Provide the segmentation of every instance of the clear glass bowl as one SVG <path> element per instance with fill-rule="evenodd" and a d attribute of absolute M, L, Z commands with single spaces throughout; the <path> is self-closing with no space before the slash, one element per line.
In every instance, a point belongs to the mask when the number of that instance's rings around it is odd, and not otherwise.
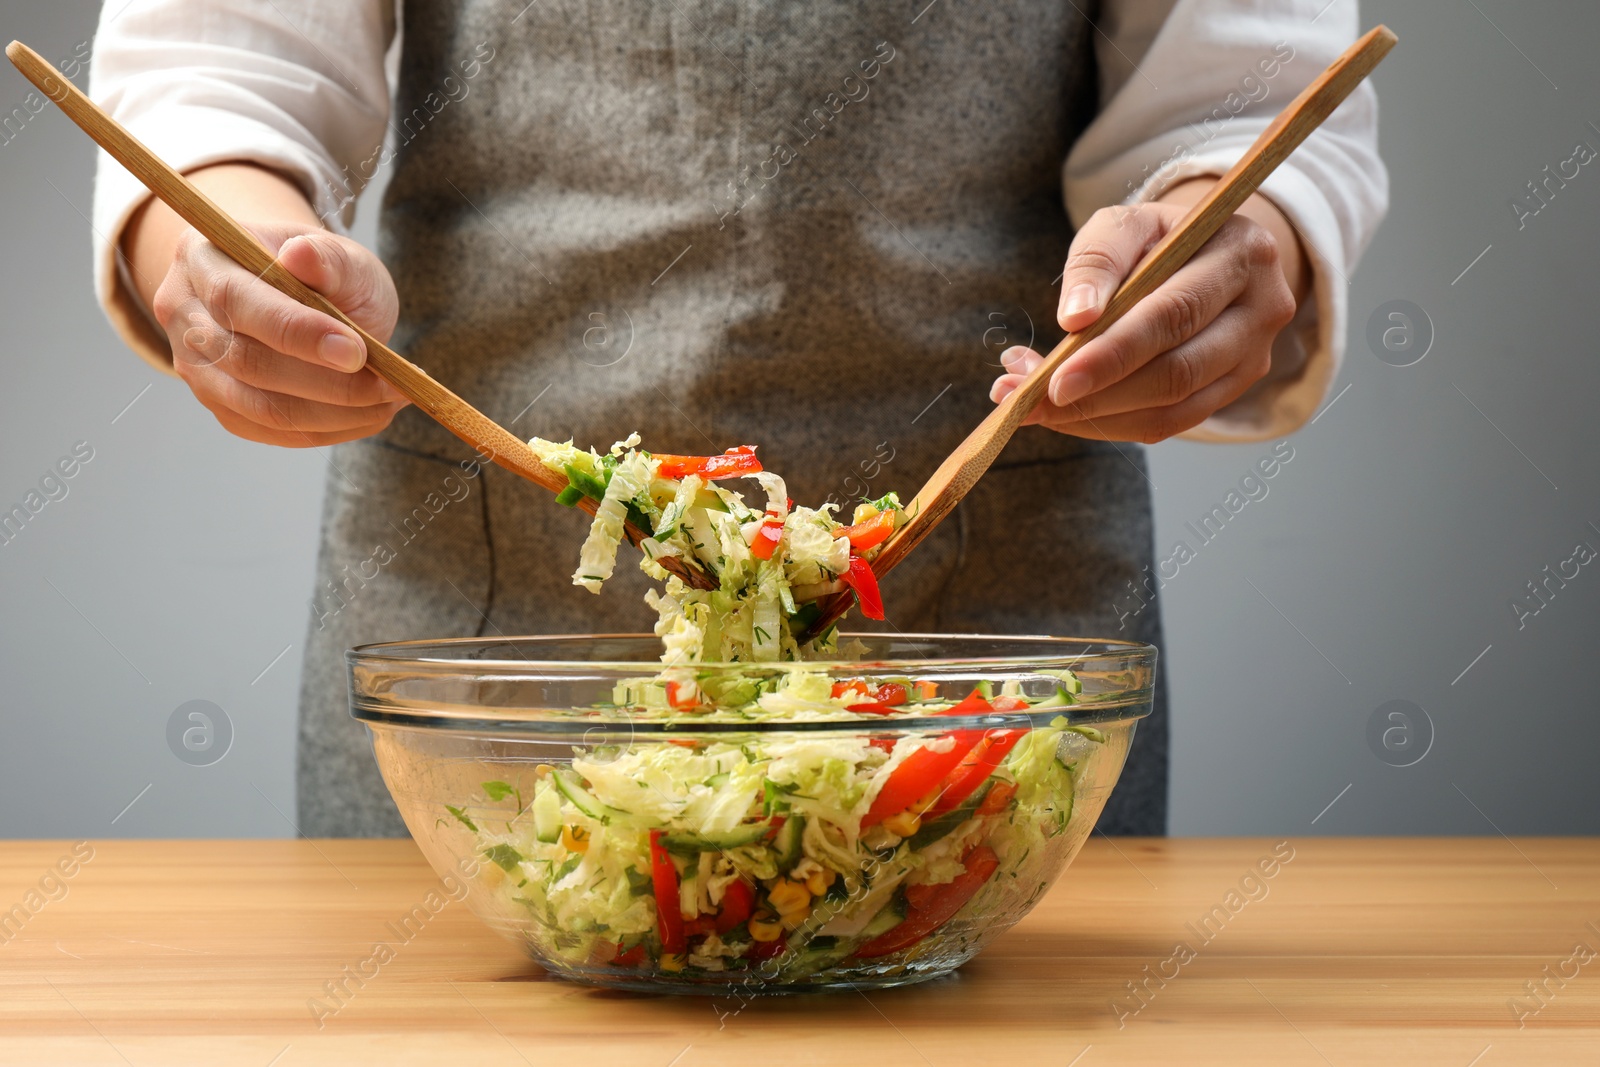
<path fill-rule="evenodd" d="M 590 984 L 656 992 L 744 994 L 893 986 L 925 980 L 956 969 L 1032 909 L 1087 839 L 1121 771 L 1139 719 L 1150 713 L 1157 650 L 1147 645 L 1061 638 L 861 634 L 841 639 L 853 659 L 799 664 L 698 665 L 669 687 L 661 682 L 660 639 L 635 634 L 369 644 L 348 653 L 353 714 L 371 730 L 376 760 L 403 818 L 431 865 L 483 920 L 555 974 Z M 756 696 L 767 710 L 759 719 L 706 707 L 719 694 L 718 708 Z M 817 699 L 819 693 L 861 700 L 854 712 Z"/>

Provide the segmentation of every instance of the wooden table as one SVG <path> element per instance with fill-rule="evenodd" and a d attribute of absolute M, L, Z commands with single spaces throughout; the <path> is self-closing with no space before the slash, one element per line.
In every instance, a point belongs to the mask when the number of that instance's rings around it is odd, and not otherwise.
<path fill-rule="evenodd" d="M 440 886 L 409 841 L 105 842 L 81 845 L 35 842 L 0 843 L 0 909 L 0 956 L 0 1063 L 69 1065 L 388 1064 L 685 1067 L 755 1064 L 1075 1065 L 1178 1063 L 1539 1065 L 1600 1062 L 1600 842 L 1585 839 L 1119 840 L 1096 838 L 1037 910 L 955 978 L 902 990 L 752 1001 L 648 996 L 591 990 L 550 978 L 452 901 L 404 941 L 392 926 Z M 374 974 L 340 1003 L 324 987 L 347 967 Z M 1256 865 L 1275 851 L 1290 858 L 1265 879 Z M 376 943 L 388 944 L 389 960 L 371 967 Z"/>

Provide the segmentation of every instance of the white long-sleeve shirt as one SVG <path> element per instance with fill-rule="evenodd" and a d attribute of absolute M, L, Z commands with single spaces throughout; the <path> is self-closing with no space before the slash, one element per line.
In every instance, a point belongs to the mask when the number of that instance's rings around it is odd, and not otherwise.
<path fill-rule="evenodd" d="M 388 124 L 391 85 L 384 61 L 396 29 L 394 0 L 143 0 L 107 3 L 95 43 L 90 95 L 180 172 L 224 161 L 252 161 L 298 179 L 319 216 L 335 227 L 349 224 L 354 209 L 347 192 L 382 144 Z M 1154 198 L 1179 179 L 1224 174 L 1280 109 L 1356 38 L 1359 19 L 1355 0 L 1108 0 L 1095 30 L 1102 110 L 1064 160 L 1063 193 L 1070 219 L 1079 226 L 1098 208 Z M 1344 342 L 1349 274 L 1387 206 L 1387 178 L 1376 150 L 1376 96 L 1363 84 L 1260 189 L 1295 225 L 1313 268 L 1313 298 L 1279 337 L 1268 378 L 1184 436 L 1235 442 L 1279 436 L 1303 424 L 1317 408 L 1338 370 Z M 168 346 L 128 284 L 115 251 L 127 221 L 149 194 L 131 175 L 102 153 L 94 201 L 96 290 L 110 320 L 131 347 L 158 368 L 171 370 Z"/>

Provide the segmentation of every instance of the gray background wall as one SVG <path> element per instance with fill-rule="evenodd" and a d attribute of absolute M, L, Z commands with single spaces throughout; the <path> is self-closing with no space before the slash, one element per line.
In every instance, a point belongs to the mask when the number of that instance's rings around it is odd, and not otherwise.
<path fill-rule="evenodd" d="M 1591 164 L 1520 230 L 1508 202 L 1582 140 L 1600 148 L 1600 72 L 1591 61 L 1600 10 L 1585 4 L 1394 0 L 1363 5 L 1364 23 L 1389 22 L 1403 43 L 1377 76 L 1394 206 L 1351 286 L 1351 343 L 1332 406 L 1292 440 L 1294 459 L 1208 544 L 1184 527 L 1210 510 L 1270 447 L 1166 444 L 1151 450 L 1161 555 L 1182 538 L 1198 549 L 1164 591 L 1174 734 L 1172 833 L 1185 834 L 1593 833 L 1600 830 L 1600 704 L 1589 675 L 1600 630 L 1600 567 L 1588 565 L 1521 629 L 1509 602 L 1583 540 L 1600 549 L 1600 433 L 1590 409 L 1600 383 L 1589 327 L 1600 216 L 1600 172 Z M 95 455 L 0 555 L 0 836 L 290 836 L 294 709 L 324 463 L 319 453 L 270 450 L 226 436 L 180 384 L 158 377 L 124 350 L 100 317 L 88 285 L 91 145 L 51 108 L 0 148 L 0 319 L 6 343 L 0 405 L 0 504 L 17 502 L 80 440 Z M 0 2 L 0 37 L 24 39 L 55 60 L 92 35 L 97 2 Z M 224 708 L 234 733 L 227 757 L 209 767 L 185 766 L 167 747 L 167 721 L 191 699 Z M 1381 362 L 1365 338 L 1369 317 L 1395 300 L 1409 301 L 1431 321 L 1432 348 L 1411 367 Z M 29 87 L 11 71 L 0 72 L 0 113 L 20 104 Z M 1387 718 L 1392 700 L 1411 702 L 1405 721 Z"/>

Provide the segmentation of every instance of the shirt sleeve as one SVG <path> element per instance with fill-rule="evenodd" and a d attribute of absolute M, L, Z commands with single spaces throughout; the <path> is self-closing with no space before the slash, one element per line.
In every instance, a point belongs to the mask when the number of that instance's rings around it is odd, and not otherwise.
<path fill-rule="evenodd" d="M 353 202 L 378 162 L 390 110 L 384 58 L 395 32 L 394 0 L 142 0 L 137 4 L 108 0 L 102 11 L 91 68 L 90 95 L 141 141 L 181 173 L 220 162 L 241 161 L 267 166 L 298 182 L 325 225 L 342 230 L 353 217 Z M 118 250 L 124 226 L 150 194 L 128 171 L 102 151 L 98 157 L 93 213 L 96 293 L 111 323 L 133 349 L 159 369 L 171 370 L 167 340 L 127 281 L 127 265 Z"/>
<path fill-rule="evenodd" d="M 1076 226 L 1102 206 L 1151 200 L 1182 179 L 1225 174 L 1280 110 L 1322 72 L 1359 35 L 1357 0 L 1111 0 L 1098 27 L 1096 42 L 1103 110 L 1072 148 L 1063 170 L 1067 211 Z M 1302 426 L 1319 406 L 1341 363 L 1347 322 L 1349 275 L 1387 208 L 1387 174 L 1377 151 L 1377 99 L 1370 83 L 1363 83 L 1261 187 L 1297 230 L 1312 267 L 1313 296 L 1275 342 L 1271 371 L 1245 394 L 1182 436 L 1202 441 L 1250 441 L 1280 436 Z"/>

